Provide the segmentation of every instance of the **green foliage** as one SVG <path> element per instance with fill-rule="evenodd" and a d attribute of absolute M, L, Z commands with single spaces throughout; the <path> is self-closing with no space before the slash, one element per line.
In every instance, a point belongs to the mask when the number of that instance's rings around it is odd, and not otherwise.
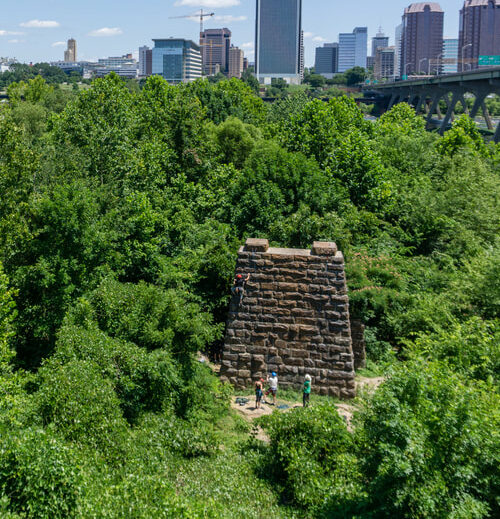
<path fill-rule="evenodd" d="M 49 431 L 37 428 L 20 431 L 10 431 L 2 430 L 0 437 L 0 486 L 4 499 L 5 507 L 12 515 L 2 513 L 2 517 L 51 518 L 71 518 L 77 516 L 79 499 L 82 492 L 81 476 L 78 469 L 79 461 L 74 450 Z"/>
<path fill-rule="evenodd" d="M 399 517 L 403 518 L 450 517 L 464 518 L 495 517 L 498 513 L 498 472 L 500 447 L 498 394 L 485 391 L 481 386 L 477 387 L 464 384 L 463 380 L 441 364 L 416 361 L 398 367 L 369 403 L 361 418 L 359 433 L 361 441 L 363 473 L 368 482 L 368 509 L 370 517 Z"/>
<path fill-rule="evenodd" d="M 284 414 L 275 414 L 260 419 L 270 438 L 270 444 L 267 454 L 266 464 L 276 482 L 283 486 L 283 490 L 297 505 L 309 509 L 314 516 L 326 506 L 340 508 L 360 491 L 360 481 L 356 457 L 352 455 L 354 441 L 332 403 L 324 403 L 305 409 L 297 409 Z"/>
<path fill-rule="evenodd" d="M 231 163 L 240 169 L 250 153 L 256 145 L 256 140 L 259 136 L 259 130 L 251 125 L 246 125 L 236 118 L 232 116 L 215 128 L 215 136 L 218 147 L 222 155 L 223 162 L 228 164 Z"/>

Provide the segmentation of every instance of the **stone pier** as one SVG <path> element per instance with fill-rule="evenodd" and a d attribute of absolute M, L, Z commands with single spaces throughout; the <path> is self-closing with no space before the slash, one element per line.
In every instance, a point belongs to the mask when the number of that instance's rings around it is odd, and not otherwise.
<path fill-rule="evenodd" d="M 345 399 L 355 397 L 354 363 L 347 291 L 343 255 L 332 242 L 314 242 L 312 249 L 295 249 L 269 248 L 268 240 L 248 239 L 238 254 L 236 273 L 250 276 L 241 306 L 237 297 L 233 296 L 228 318 L 221 372 L 222 379 L 228 381 L 236 387 L 249 387 L 258 379 L 274 369 L 278 374 L 280 387 L 301 389 L 305 374 L 310 374 L 313 380 L 313 391 Z"/>

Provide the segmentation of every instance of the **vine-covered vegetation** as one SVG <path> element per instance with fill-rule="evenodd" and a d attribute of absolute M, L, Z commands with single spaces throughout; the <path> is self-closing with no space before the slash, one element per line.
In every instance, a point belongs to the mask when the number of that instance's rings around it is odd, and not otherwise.
<path fill-rule="evenodd" d="M 9 85 L 10 100 L 0 111 L 0 512 L 8 518 L 236 517 L 485 518 L 500 515 L 500 320 L 500 147 L 485 143 L 467 116 L 459 117 L 443 137 L 426 131 L 424 121 L 401 103 L 375 122 L 366 121 L 353 100 L 341 96 L 325 103 L 297 93 L 267 106 L 240 80 L 172 86 L 154 76 L 140 90 L 131 92 L 117 76 L 109 76 L 77 94 L 59 91 L 38 78 Z M 348 430 L 330 401 L 266 418 L 262 424 L 270 438 L 269 445 L 249 438 L 247 424 L 229 412 L 230 391 L 197 356 L 210 351 L 222 338 L 237 250 L 246 237 L 265 237 L 278 246 L 309 248 L 313 240 L 336 241 L 345 254 L 352 315 L 365 323 L 369 365 L 387 379 L 374 394 L 360 397 L 352 429 Z"/>

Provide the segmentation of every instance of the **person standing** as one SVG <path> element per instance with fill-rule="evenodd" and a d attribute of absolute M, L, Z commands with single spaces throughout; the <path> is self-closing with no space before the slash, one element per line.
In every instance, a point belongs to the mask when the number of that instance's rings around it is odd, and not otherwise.
<path fill-rule="evenodd" d="M 256 404 L 255 406 L 257 410 L 261 407 L 261 402 L 263 394 L 263 381 L 264 380 L 260 379 L 255 383 L 255 389 Z"/>
<path fill-rule="evenodd" d="M 277 404 L 276 403 L 276 399 L 278 387 L 278 378 L 277 373 L 273 371 L 271 374 L 271 377 L 267 376 L 267 381 L 269 385 L 269 389 L 265 392 L 266 397 L 270 392 L 272 394 L 273 400 L 273 405 Z"/>
<path fill-rule="evenodd" d="M 311 391 L 311 377 L 308 373 L 307 375 L 306 373 L 305 378 L 303 385 L 303 407 L 307 407 L 309 404 L 310 395 Z"/>

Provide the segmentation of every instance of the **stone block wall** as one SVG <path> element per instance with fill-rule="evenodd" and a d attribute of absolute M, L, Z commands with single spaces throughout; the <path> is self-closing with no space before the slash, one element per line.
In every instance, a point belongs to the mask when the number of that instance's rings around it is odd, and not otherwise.
<path fill-rule="evenodd" d="M 250 279 L 246 286 L 244 298 L 240 306 L 237 296 L 233 296 L 230 307 L 221 368 L 221 377 L 237 387 L 249 387 L 258 379 L 274 369 L 278 374 L 280 387 L 301 389 L 305 374 L 310 374 L 313 380 L 313 390 L 321 394 L 344 398 L 355 397 L 354 372 L 354 362 L 349 315 L 349 309 L 343 256 L 334 243 L 326 242 L 315 242 L 311 250 L 269 248 L 267 240 L 249 239 L 239 251 L 236 272 L 245 276 L 250 273 Z"/>

